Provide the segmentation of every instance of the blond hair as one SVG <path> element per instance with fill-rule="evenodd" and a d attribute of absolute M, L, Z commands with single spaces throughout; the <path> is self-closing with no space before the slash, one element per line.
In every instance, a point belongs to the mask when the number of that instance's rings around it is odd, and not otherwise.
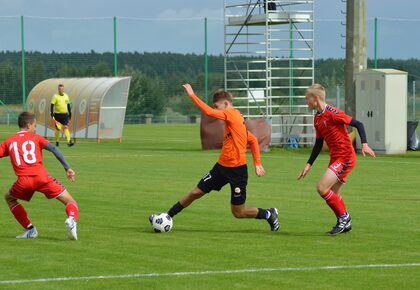
<path fill-rule="evenodd" d="M 315 83 L 306 89 L 306 95 L 317 96 L 323 101 L 325 101 L 325 88 L 321 85 L 317 83 Z"/>

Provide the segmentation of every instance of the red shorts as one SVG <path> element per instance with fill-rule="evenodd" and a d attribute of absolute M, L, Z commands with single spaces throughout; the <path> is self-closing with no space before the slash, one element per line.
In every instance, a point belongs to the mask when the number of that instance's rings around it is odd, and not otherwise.
<path fill-rule="evenodd" d="M 42 176 L 19 176 L 16 182 L 12 186 L 9 191 L 10 195 L 16 198 L 21 200 L 30 201 L 36 190 L 42 193 L 49 199 L 55 198 L 62 194 L 66 189 L 59 181 L 54 178 L 50 176 L 44 175 L 46 176 L 40 175 Z"/>
<path fill-rule="evenodd" d="M 346 183 L 346 178 L 348 174 L 352 171 L 356 163 L 356 158 L 351 158 L 353 159 L 331 159 L 328 168 L 329 169 L 334 173 L 340 182 L 345 183 Z"/>

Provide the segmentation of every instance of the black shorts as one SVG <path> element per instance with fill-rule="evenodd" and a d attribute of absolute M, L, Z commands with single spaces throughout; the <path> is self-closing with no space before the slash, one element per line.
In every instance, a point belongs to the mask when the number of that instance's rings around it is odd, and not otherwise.
<path fill-rule="evenodd" d="M 238 167 L 225 167 L 217 163 L 216 163 L 209 173 L 208 173 L 202 177 L 197 186 L 199 188 L 204 192 L 208 193 L 213 190 L 220 191 L 221 188 L 228 183 L 230 184 L 231 188 L 231 204 L 236 205 L 241 205 L 245 203 L 246 199 L 246 189 L 248 177 L 247 165 L 243 165 Z"/>
<path fill-rule="evenodd" d="M 54 116 L 55 120 L 59 122 L 64 125 L 68 125 L 69 120 L 68 115 L 67 113 L 62 114 L 54 113 Z"/>

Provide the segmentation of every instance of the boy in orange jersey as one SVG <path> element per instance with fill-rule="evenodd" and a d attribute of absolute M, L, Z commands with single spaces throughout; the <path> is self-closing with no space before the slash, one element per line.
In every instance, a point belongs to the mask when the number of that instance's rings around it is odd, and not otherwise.
<path fill-rule="evenodd" d="M 196 200 L 213 190 L 219 191 L 225 185 L 229 183 L 231 188 L 231 212 L 237 218 L 248 218 L 265 219 L 270 225 L 272 231 L 278 231 L 280 226 L 278 219 L 278 212 L 276 208 L 267 209 L 248 207 L 245 206 L 248 175 L 246 161 L 246 154 L 247 144 L 251 145 L 250 146 L 254 162 L 255 170 L 257 176 L 263 176 L 265 172 L 260 160 L 259 147 L 257 138 L 246 129 L 244 119 L 238 110 L 232 106 L 232 96 L 230 93 L 220 90 L 213 95 L 213 109 L 198 98 L 195 94 L 190 84 L 185 84 L 183 87 L 192 100 L 206 115 L 225 121 L 223 146 L 219 159 L 210 172 L 203 176 L 197 185 L 178 202 L 171 207 L 168 212 L 169 216 L 173 217 Z M 153 215 L 149 217 L 150 223 L 153 219 Z"/>

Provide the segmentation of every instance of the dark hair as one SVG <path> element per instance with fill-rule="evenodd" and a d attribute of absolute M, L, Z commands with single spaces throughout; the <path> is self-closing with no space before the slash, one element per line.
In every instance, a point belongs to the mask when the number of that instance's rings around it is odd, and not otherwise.
<path fill-rule="evenodd" d="M 35 116 L 33 113 L 27 112 L 23 112 L 19 114 L 18 118 L 18 122 L 19 128 L 26 128 L 27 124 L 32 124 L 35 120 Z"/>
<path fill-rule="evenodd" d="M 60 87 L 64 87 L 64 85 L 62 84 L 60 84 L 59 83 L 58 88 Z"/>
<path fill-rule="evenodd" d="M 215 103 L 219 101 L 224 100 L 228 101 L 232 103 L 233 99 L 233 97 L 230 93 L 223 90 L 217 90 L 213 95 L 213 103 Z"/>

